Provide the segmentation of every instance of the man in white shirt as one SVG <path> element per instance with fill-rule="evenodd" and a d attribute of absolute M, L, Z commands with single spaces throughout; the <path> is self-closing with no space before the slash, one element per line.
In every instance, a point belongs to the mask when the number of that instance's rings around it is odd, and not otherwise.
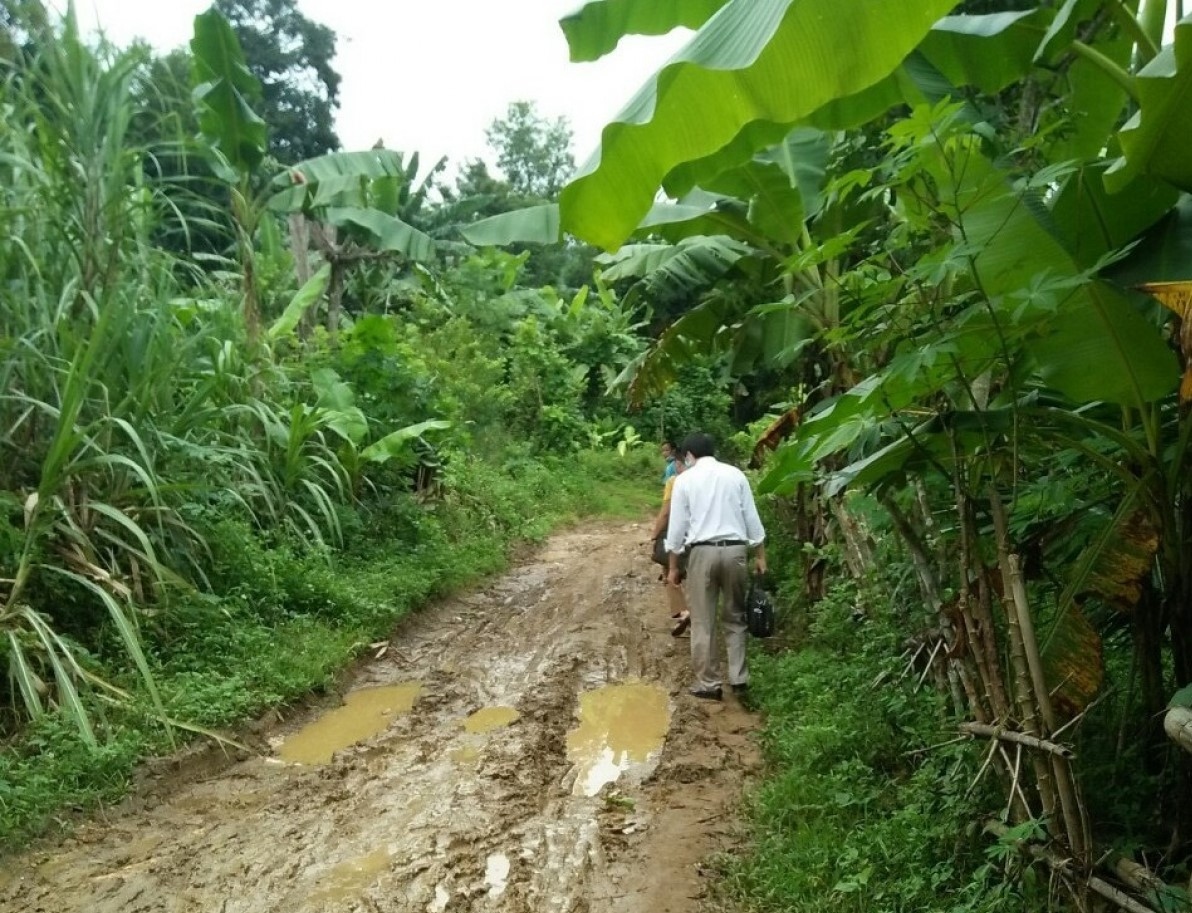
<path fill-rule="evenodd" d="M 678 450 L 687 468 L 674 482 L 666 544 L 669 559 L 668 581 L 673 587 L 680 584 L 679 559 L 683 551 L 687 553 L 686 595 L 691 619 L 691 655 L 695 683 L 690 693 L 701 698 L 720 700 L 722 692 L 717 632 L 717 604 L 722 594 L 728 657 L 728 679 L 735 692 L 745 692 L 749 679 L 746 661 L 747 628 L 744 609 L 748 582 L 747 553 L 751 546 L 755 551 L 756 572 L 766 573 L 765 535 L 748 481 L 741 471 L 716 459 L 714 438 L 702 432 L 687 437 Z"/>

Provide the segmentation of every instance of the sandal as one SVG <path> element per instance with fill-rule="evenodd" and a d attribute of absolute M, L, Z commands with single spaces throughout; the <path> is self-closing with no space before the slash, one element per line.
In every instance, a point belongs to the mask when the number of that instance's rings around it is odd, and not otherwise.
<path fill-rule="evenodd" d="M 671 634 L 672 637 L 679 637 L 690 627 L 690 614 L 685 614 L 679 618 L 676 624 L 672 627 Z"/>

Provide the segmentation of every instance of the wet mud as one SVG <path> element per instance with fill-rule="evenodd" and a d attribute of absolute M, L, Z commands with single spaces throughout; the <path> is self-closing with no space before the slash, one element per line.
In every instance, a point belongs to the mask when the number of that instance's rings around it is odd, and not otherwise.
<path fill-rule="evenodd" d="M 733 813 L 757 759 L 752 733 L 757 721 L 729 696 L 721 705 L 688 697 L 687 640 L 670 638 L 667 601 L 647 556 L 644 525 L 602 524 L 559 534 L 519 567 L 482 589 L 435 606 L 399 627 L 383 657 L 359 668 L 341 698 L 256 727 L 257 754 L 222 761 L 210 749 L 157 765 L 128 803 L 80 826 L 69 838 L 0 861 L 0 913 L 232 913 L 360 911 L 453 913 L 459 911 L 680 913 L 705 909 L 708 859 L 739 839 Z"/>

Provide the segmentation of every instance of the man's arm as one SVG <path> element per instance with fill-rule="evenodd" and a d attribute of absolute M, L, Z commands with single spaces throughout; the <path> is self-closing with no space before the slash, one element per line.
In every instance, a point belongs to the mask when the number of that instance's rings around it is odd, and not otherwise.
<path fill-rule="evenodd" d="M 760 575 L 766 575 L 768 567 L 764 542 L 760 542 L 756 546 L 754 550 L 755 570 Z"/>
<path fill-rule="evenodd" d="M 740 479 L 742 502 L 741 506 L 746 530 L 746 538 L 750 546 L 754 547 L 755 566 L 758 573 L 764 575 L 767 571 L 767 564 L 765 546 L 765 533 L 747 477 L 742 474 Z"/>

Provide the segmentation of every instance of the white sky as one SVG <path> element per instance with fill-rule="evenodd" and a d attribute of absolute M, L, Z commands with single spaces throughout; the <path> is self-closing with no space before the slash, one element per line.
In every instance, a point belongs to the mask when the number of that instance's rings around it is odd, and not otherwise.
<path fill-rule="evenodd" d="M 595 63 L 571 64 L 557 19 L 581 5 L 576 0 L 299 0 L 299 8 L 310 18 L 330 27 L 339 35 L 335 67 L 342 77 L 337 130 L 345 150 L 368 148 L 381 138 L 389 149 L 421 153 L 424 166 L 447 154 L 455 167 L 471 156 L 489 157 L 483 131 L 515 99 L 533 100 L 543 116 L 567 116 L 575 134 L 574 153 L 580 165 L 599 143 L 600 130 L 686 39 L 683 32 L 659 38 L 627 38 L 613 54 Z M 98 25 L 112 42 L 123 45 L 138 37 L 165 51 L 188 42 L 194 15 L 210 6 L 210 0 L 75 0 L 82 27 Z"/>

